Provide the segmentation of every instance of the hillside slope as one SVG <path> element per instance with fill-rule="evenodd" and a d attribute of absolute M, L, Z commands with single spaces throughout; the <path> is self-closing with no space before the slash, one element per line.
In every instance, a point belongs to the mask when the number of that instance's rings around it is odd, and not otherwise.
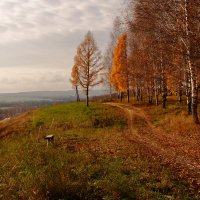
<path fill-rule="evenodd" d="M 88 108 L 83 104 L 69 103 L 71 104 L 62 104 L 41 109 L 23 115 L 17 118 L 6 121 L 0 123 L 0 133 L 3 137 L 0 141 L 0 179 L 0 199 L 81 199 L 199 199 L 198 190 L 190 186 L 186 179 L 179 177 L 170 166 L 155 157 L 150 150 L 136 140 L 129 139 L 132 132 L 130 129 L 130 120 L 127 115 L 122 109 L 113 107 L 109 105 L 98 104 L 94 103 Z M 145 125 L 139 119 L 133 118 L 131 122 L 131 129 L 138 130 Z M 53 134 L 55 137 L 54 143 L 47 146 L 44 137 L 49 134 Z"/>
<path fill-rule="evenodd" d="M 149 149 L 151 152 L 151 156 L 158 160 L 161 160 L 165 165 L 169 165 L 180 178 L 185 178 L 190 184 L 193 189 L 200 191 L 200 156 L 199 147 L 200 143 L 198 139 L 200 135 L 200 129 L 199 125 L 195 125 L 192 120 L 187 114 L 182 111 L 181 106 L 174 105 L 170 108 L 164 112 L 154 107 L 147 108 L 147 106 L 145 111 L 143 107 L 139 107 L 116 103 L 109 103 L 109 105 L 120 108 L 126 112 L 129 119 L 129 125 L 130 133 L 126 134 L 126 138 L 134 143 L 137 142 L 145 148 Z"/>

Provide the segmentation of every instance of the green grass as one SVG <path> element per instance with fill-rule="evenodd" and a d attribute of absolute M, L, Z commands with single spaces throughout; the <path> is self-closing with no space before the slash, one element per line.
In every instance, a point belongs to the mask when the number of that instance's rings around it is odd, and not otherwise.
<path fill-rule="evenodd" d="M 123 136 L 126 131 L 126 120 L 120 110 L 103 105 L 93 103 L 88 109 L 83 103 L 77 104 L 74 103 L 70 104 L 62 104 L 34 111 L 32 115 L 32 120 L 28 121 L 22 130 L 20 134 L 5 138 L 0 140 L 0 199 L 6 200 L 19 199 L 71 199 L 103 199 L 107 200 L 124 199 L 183 199 L 198 199 L 198 196 L 190 191 L 188 185 L 181 180 L 178 180 L 170 169 L 161 165 L 159 161 L 154 161 L 138 143 L 131 143 Z M 43 137 L 48 134 L 55 134 L 55 142 L 47 147 Z"/>
<path fill-rule="evenodd" d="M 114 114 L 113 111 L 106 107 L 99 104 L 91 104 L 91 106 L 90 107 L 86 107 L 83 103 L 74 103 L 70 104 L 62 104 L 50 107 L 34 112 L 33 119 L 33 124 L 35 127 L 42 126 L 46 127 L 53 126 L 63 126 L 63 124 L 70 127 L 68 128 L 102 128 L 115 125 L 119 123 L 124 124 L 124 120 L 120 117 L 119 113 L 115 115 L 115 118 L 111 116 Z"/>

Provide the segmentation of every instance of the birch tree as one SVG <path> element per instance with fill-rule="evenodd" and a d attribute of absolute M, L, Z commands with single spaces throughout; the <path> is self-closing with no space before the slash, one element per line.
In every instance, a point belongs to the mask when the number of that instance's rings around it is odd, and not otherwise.
<path fill-rule="evenodd" d="M 136 0 L 134 7 L 134 11 L 130 12 L 134 17 L 129 17 L 130 21 L 127 22 L 128 27 L 132 35 L 132 40 L 134 40 L 136 44 L 141 43 L 138 48 L 133 48 L 131 57 L 137 60 L 139 56 L 140 66 L 145 64 L 144 73 L 144 83 L 149 76 L 145 76 L 151 67 L 152 65 L 152 72 L 154 72 L 154 86 L 155 96 L 161 92 L 162 94 L 162 101 L 163 107 L 165 107 L 167 94 L 176 88 L 177 89 L 180 103 L 182 100 L 182 93 L 185 92 L 187 100 L 188 112 L 192 114 L 195 123 L 199 123 L 197 108 L 198 102 L 198 79 L 199 75 L 200 51 L 200 6 L 199 1 L 193 0 L 181 0 L 177 1 L 173 0 Z M 146 39 L 141 40 L 141 36 Z M 141 47 L 146 45 L 145 49 Z M 141 56 L 145 52 L 145 56 Z M 150 65 L 146 63 L 151 63 Z"/>
<path fill-rule="evenodd" d="M 184 12 L 185 30 L 185 38 L 183 39 L 182 40 L 184 44 L 186 52 L 186 61 L 189 74 L 189 79 L 191 86 L 191 101 L 192 105 L 191 106 L 193 118 L 195 122 L 195 123 L 199 123 L 198 112 L 197 108 L 198 102 L 198 91 L 197 80 L 197 76 L 194 64 L 194 59 L 192 59 L 194 53 L 194 51 L 192 55 L 192 38 L 193 40 L 195 39 L 194 35 L 195 33 L 191 31 L 194 30 L 195 24 L 192 23 L 192 20 L 195 20 L 193 17 L 192 13 L 195 9 L 196 10 L 195 6 L 197 6 L 197 5 L 195 1 L 191 0 L 184 0 L 183 5 Z M 197 7 L 197 16 L 198 18 L 200 6 L 198 7 Z M 196 32 L 196 35 L 198 33 L 199 35 L 199 32 Z M 199 22 L 199 20 L 196 20 L 197 21 Z"/>

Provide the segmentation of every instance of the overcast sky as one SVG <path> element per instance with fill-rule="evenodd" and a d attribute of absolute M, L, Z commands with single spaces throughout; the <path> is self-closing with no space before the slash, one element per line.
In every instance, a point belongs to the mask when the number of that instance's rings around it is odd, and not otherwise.
<path fill-rule="evenodd" d="M 108 42 L 113 20 L 119 12 L 122 0 L 0 0 L 0 93 L 5 92 L 13 92 L 47 90 L 63 90 L 72 89 L 69 80 L 74 56 L 78 45 L 83 40 L 84 36 L 88 30 L 92 31 L 100 49 L 103 50 Z"/>

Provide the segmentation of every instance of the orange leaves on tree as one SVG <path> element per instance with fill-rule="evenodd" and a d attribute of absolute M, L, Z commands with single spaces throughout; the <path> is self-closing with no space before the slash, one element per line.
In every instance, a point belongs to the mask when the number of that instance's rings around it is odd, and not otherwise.
<path fill-rule="evenodd" d="M 110 80 L 114 87 L 116 91 L 121 92 L 126 92 L 128 89 L 128 78 L 127 59 L 127 37 L 126 33 L 123 33 L 120 37 L 116 46 L 114 50 L 113 63 L 110 75 Z"/>
<path fill-rule="evenodd" d="M 79 75 L 78 68 L 78 64 L 76 60 L 77 60 L 75 56 L 74 62 L 75 61 L 73 66 L 72 69 L 70 83 L 71 81 L 72 86 L 77 87 L 79 84 Z"/>
<path fill-rule="evenodd" d="M 77 58 L 77 56 L 75 56 L 74 60 L 74 64 L 72 68 L 71 76 L 70 81 L 73 87 L 75 88 L 76 92 L 77 102 L 81 101 L 80 100 L 79 96 L 78 87 L 80 85 L 79 72 L 79 66 Z"/>

